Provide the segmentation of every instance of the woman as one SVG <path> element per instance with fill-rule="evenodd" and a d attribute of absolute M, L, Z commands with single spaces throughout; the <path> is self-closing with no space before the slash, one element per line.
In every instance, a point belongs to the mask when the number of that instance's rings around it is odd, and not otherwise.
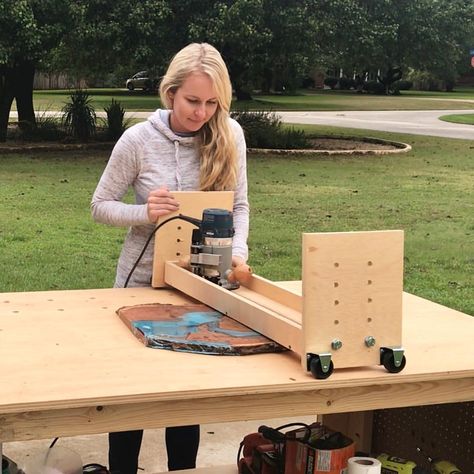
<path fill-rule="evenodd" d="M 123 287 L 158 218 L 179 209 L 179 204 L 173 196 L 173 191 L 201 191 L 234 190 L 233 214 L 235 233 L 233 240 L 233 265 L 237 266 L 246 262 L 248 254 L 247 243 L 249 216 L 246 169 L 246 145 L 242 129 L 229 115 L 232 90 L 227 68 L 219 52 L 207 43 L 189 45 L 178 52 L 171 62 L 160 86 L 161 101 L 166 108 L 153 113 L 147 121 L 129 128 L 116 144 L 93 197 L 91 206 L 93 218 L 99 222 L 117 226 L 130 226 L 117 265 L 115 287 Z M 167 428 L 166 437 L 169 471 L 194 468 L 199 441 L 199 426 Z M 109 434 L 109 470 L 127 474 L 136 474 L 138 465 L 138 457 L 143 431 L 134 431 Z M 151 243 L 130 278 L 128 286 L 150 286 L 152 273 L 153 243 Z M 122 200 L 130 186 L 135 194 L 135 204 L 125 204 Z"/>

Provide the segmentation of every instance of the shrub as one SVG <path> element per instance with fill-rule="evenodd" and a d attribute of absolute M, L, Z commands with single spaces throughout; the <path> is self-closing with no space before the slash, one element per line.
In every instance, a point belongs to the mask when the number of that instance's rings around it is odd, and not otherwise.
<path fill-rule="evenodd" d="M 263 111 L 234 111 L 230 115 L 240 123 L 244 131 L 248 147 L 255 148 L 284 149 L 300 149 L 309 147 L 307 139 L 303 131 L 292 129 L 286 129 L 282 127 L 280 116 L 273 112 Z"/>
<path fill-rule="evenodd" d="M 438 91 L 443 89 L 443 82 L 431 73 L 427 71 L 415 70 L 410 70 L 408 74 L 408 79 L 412 82 L 414 90 L 434 91 Z"/>
<path fill-rule="evenodd" d="M 28 121 L 22 121 L 16 132 L 15 138 L 26 141 L 61 141 L 65 136 L 65 132 L 60 125 L 59 121 L 57 118 L 47 115 L 45 111 L 36 115 L 36 124 Z"/>
<path fill-rule="evenodd" d="M 338 82 L 339 86 L 339 89 L 344 90 L 349 90 L 353 88 L 355 88 L 356 85 L 354 79 L 353 79 L 346 77 L 341 77 Z"/>
<path fill-rule="evenodd" d="M 86 91 L 79 89 L 74 91 L 70 94 L 69 101 L 65 105 L 61 111 L 64 113 L 63 122 L 67 132 L 75 138 L 86 141 L 94 135 L 96 128 L 96 116 L 95 111 L 91 103 L 91 99 Z"/>
<path fill-rule="evenodd" d="M 106 131 L 107 139 L 112 140 L 118 140 L 128 126 L 128 122 L 124 120 L 125 114 L 125 110 L 120 103 L 114 99 L 112 99 L 110 105 L 109 105 L 103 109 L 106 113 Z"/>
<path fill-rule="evenodd" d="M 413 86 L 413 82 L 408 80 L 400 80 L 396 82 L 395 81 L 394 86 L 399 90 L 410 90 Z"/>
<path fill-rule="evenodd" d="M 377 81 L 371 80 L 373 81 L 368 81 L 364 83 L 364 87 L 363 88 L 366 92 L 374 94 L 382 95 L 386 93 L 386 91 L 385 86 L 381 83 Z"/>
<path fill-rule="evenodd" d="M 324 84 L 332 89 L 334 89 L 336 86 L 338 82 L 338 79 L 335 77 L 326 77 L 324 80 Z"/>

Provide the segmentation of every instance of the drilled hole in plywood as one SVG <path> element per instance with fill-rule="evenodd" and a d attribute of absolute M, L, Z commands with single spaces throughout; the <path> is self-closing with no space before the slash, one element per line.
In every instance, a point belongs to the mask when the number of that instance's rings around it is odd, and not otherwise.
<path fill-rule="evenodd" d="M 367 262 L 368 266 L 372 266 L 373 264 L 373 262 L 371 261 L 369 261 Z"/>
<path fill-rule="evenodd" d="M 339 305 L 339 301 L 337 300 L 335 300 L 334 303 L 334 305 L 337 305 L 335 306 Z"/>
<path fill-rule="evenodd" d="M 373 301 L 372 298 L 369 297 L 367 300 L 368 303 L 371 303 Z"/>
<path fill-rule="evenodd" d="M 339 324 L 339 320 L 334 320 L 334 324 L 337 325 Z"/>
<path fill-rule="evenodd" d="M 177 230 L 181 230 L 183 228 L 181 226 L 177 226 Z"/>
<path fill-rule="evenodd" d="M 182 254 L 180 252 L 176 252 L 176 256 L 180 256 Z"/>
<path fill-rule="evenodd" d="M 335 268 L 339 267 L 339 263 L 337 262 L 335 262 L 334 265 L 334 267 L 337 267 Z"/>
<path fill-rule="evenodd" d="M 368 323 L 372 322 L 372 318 L 370 317 L 368 317 L 367 320 L 367 322 L 370 322 Z"/>
<path fill-rule="evenodd" d="M 339 285 L 339 283 L 338 282 L 334 282 L 334 286 L 336 289 Z"/>
<path fill-rule="evenodd" d="M 373 284 L 372 283 L 372 280 L 368 280 L 367 283 L 369 285 Z"/>
<path fill-rule="evenodd" d="M 181 241 L 181 239 L 179 238 L 177 238 L 177 242 L 180 243 Z"/>

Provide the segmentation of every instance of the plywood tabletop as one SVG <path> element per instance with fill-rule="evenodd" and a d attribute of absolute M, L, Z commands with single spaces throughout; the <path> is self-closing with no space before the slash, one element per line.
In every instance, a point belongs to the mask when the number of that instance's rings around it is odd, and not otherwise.
<path fill-rule="evenodd" d="M 302 371 L 298 358 L 291 353 L 244 356 L 209 356 L 145 348 L 131 333 L 115 313 L 119 307 L 145 303 L 182 303 L 190 300 L 172 289 L 131 288 L 17 293 L 0 293 L 0 371 L 1 377 L 0 414 L 87 406 L 94 404 L 115 404 L 167 400 L 191 400 L 199 398 L 305 391 L 390 384 L 447 379 L 472 378 L 474 374 L 474 318 L 409 294 L 404 294 L 404 316 L 403 339 L 408 365 L 401 374 L 389 374 L 380 366 L 336 370 L 328 380 L 316 380 Z M 296 283 L 286 285 L 298 292 Z"/>

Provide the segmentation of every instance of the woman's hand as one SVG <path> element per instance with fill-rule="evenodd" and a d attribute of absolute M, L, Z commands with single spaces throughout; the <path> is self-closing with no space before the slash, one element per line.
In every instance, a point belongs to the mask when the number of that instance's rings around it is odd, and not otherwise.
<path fill-rule="evenodd" d="M 177 211 L 179 208 L 179 204 L 173 196 L 172 196 L 167 188 L 163 187 L 152 191 L 149 193 L 147 201 L 147 210 L 148 218 L 150 222 L 155 223 L 158 219 L 160 217 L 173 212 Z"/>
<path fill-rule="evenodd" d="M 232 256 L 232 270 L 228 276 L 229 282 L 234 283 L 236 282 L 245 283 L 249 282 L 252 276 L 252 269 L 247 265 L 242 257 L 236 256 Z"/>

